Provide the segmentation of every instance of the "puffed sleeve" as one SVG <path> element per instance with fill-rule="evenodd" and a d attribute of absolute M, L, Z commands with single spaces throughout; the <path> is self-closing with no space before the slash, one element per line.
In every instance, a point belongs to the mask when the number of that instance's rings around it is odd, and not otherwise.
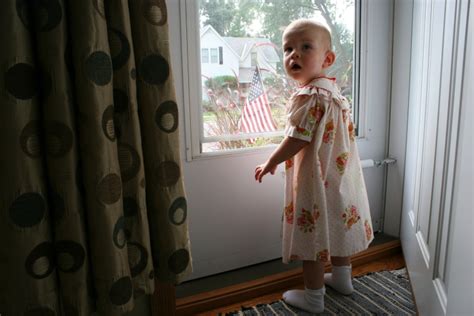
<path fill-rule="evenodd" d="M 301 92 L 297 93 L 291 97 L 289 107 L 285 132 L 286 136 L 297 138 L 306 141 L 310 142 L 325 112 L 324 104 L 321 100 L 320 95 L 315 91 L 311 91 L 311 93 L 307 93 Z"/>

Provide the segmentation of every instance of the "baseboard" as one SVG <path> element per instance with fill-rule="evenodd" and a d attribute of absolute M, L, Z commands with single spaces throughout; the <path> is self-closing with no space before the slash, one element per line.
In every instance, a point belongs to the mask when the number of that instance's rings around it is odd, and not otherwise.
<path fill-rule="evenodd" d="M 303 283 L 302 272 L 302 268 L 298 268 L 293 270 L 283 272 L 240 284 L 235 285 L 178 299 L 176 301 L 176 315 L 194 315 L 198 313 L 233 304 L 288 288 L 298 286 Z M 369 262 L 401 252 L 401 245 L 399 240 L 393 240 L 382 244 L 370 247 L 366 250 L 352 257 L 351 261 L 353 268 L 363 265 Z M 325 268 L 327 269 L 331 268 L 329 264 Z"/>

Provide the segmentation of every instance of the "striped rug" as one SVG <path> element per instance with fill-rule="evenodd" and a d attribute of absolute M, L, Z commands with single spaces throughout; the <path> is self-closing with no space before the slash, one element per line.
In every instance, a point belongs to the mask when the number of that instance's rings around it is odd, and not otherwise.
<path fill-rule="evenodd" d="M 338 293 L 329 287 L 326 287 L 325 304 L 325 311 L 318 315 L 416 315 L 416 310 L 406 269 L 400 269 L 400 270 L 386 271 L 371 273 L 353 279 L 354 293 L 349 296 L 345 296 Z M 247 316 L 260 315 L 264 316 L 275 315 L 295 315 L 308 316 L 313 314 L 303 311 L 286 304 L 281 300 L 267 304 L 261 304 L 249 307 L 242 307 L 241 310 L 225 314 L 227 316 L 243 315 Z"/>

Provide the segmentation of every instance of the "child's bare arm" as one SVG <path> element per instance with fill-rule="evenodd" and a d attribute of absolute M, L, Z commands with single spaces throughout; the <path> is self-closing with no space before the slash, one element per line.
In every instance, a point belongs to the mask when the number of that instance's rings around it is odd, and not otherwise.
<path fill-rule="evenodd" d="M 285 161 L 291 158 L 297 153 L 304 147 L 310 143 L 306 141 L 291 137 L 286 137 L 280 144 L 265 163 L 257 166 L 255 170 L 255 179 L 260 182 L 261 182 L 264 175 L 268 173 L 274 174 L 276 168 L 280 163 Z"/>

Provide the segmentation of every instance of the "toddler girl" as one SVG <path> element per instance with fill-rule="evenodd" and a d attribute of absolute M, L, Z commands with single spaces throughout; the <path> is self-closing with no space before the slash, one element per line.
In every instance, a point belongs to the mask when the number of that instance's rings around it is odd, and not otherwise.
<path fill-rule="evenodd" d="M 317 313 L 324 311 L 325 283 L 346 296 L 352 292 L 350 256 L 367 248 L 373 237 L 372 227 L 367 195 L 355 138 L 355 130 L 350 115 L 350 106 L 346 98 L 342 96 L 333 78 L 325 78 L 325 71 L 335 62 L 335 55 L 331 48 L 331 35 L 326 26 L 309 19 L 301 19 L 291 23 L 283 32 L 284 67 L 288 75 L 299 83 L 299 87 L 290 100 L 285 137 L 266 162 L 255 168 L 255 179 L 260 182 L 267 173 L 273 174 L 278 164 L 285 162 L 286 176 L 285 199 L 282 233 L 282 259 L 284 263 L 294 260 L 302 260 L 305 290 L 291 290 L 284 293 L 283 298 L 287 303 L 310 312 Z M 332 273 L 324 274 L 324 265 L 329 259 L 332 264 Z"/>

